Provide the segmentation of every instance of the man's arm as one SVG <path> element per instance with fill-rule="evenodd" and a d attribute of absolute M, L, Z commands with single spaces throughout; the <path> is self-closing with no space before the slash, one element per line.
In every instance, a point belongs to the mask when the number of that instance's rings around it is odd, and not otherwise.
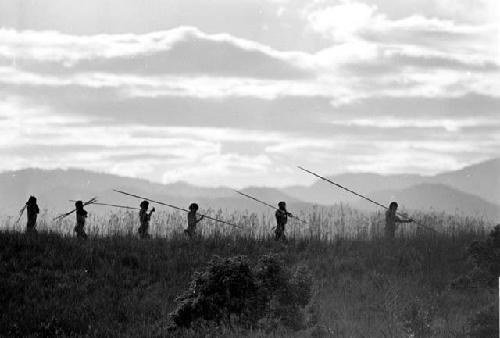
<path fill-rule="evenodd" d="M 150 210 L 149 215 L 150 218 L 152 214 L 154 211 L 155 213 L 155 208 L 154 207 Z"/>
<path fill-rule="evenodd" d="M 396 215 L 395 217 L 395 221 L 399 223 L 409 223 L 413 222 L 413 219 L 402 219 Z"/>

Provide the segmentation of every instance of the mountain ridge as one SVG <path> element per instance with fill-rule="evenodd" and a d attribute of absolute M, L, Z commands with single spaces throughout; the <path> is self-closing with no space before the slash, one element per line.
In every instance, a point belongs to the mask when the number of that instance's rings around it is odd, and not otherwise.
<path fill-rule="evenodd" d="M 127 177 L 78 169 L 61 169 L 49 170 L 31 168 L 0 173 L 0 214 L 16 214 L 29 195 L 37 195 L 43 208 L 45 202 L 47 208 L 62 211 L 71 207 L 69 199 L 87 199 L 93 196 L 99 196 L 101 201 L 136 206 L 138 201 L 115 193 L 111 189 L 120 189 L 151 198 L 164 199 L 169 203 L 185 207 L 192 201 L 197 201 L 213 208 L 261 211 L 267 207 L 237 194 L 232 188 L 221 186 L 212 188 L 193 185 L 183 181 L 167 184 L 156 183 L 145 179 Z M 480 210 L 489 216 L 497 217 L 496 208 L 500 208 L 500 159 L 494 159 L 457 170 L 430 176 L 410 174 L 384 175 L 369 173 L 347 173 L 331 177 L 334 181 L 362 194 L 379 200 L 383 204 L 399 199 L 401 204 L 416 209 L 420 208 L 427 209 L 431 200 L 438 210 L 453 211 L 449 201 L 455 201 L 466 213 L 473 214 L 475 209 Z M 308 208 L 315 204 L 326 205 L 345 203 L 364 209 L 368 209 L 358 197 L 323 181 L 319 180 L 308 186 L 293 186 L 281 188 L 250 186 L 240 190 L 273 205 L 282 200 L 295 208 Z M 421 200 L 430 202 L 427 205 L 420 203 Z M 440 200 L 436 200 L 434 196 L 440 196 Z"/>
<path fill-rule="evenodd" d="M 380 201 L 386 201 L 387 205 L 390 201 L 397 201 L 402 209 L 415 210 L 426 212 L 436 211 L 454 215 L 481 217 L 491 220 L 500 219 L 500 206 L 489 202 L 477 196 L 459 191 L 444 184 L 424 183 L 398 190 L 393 190 L 389 189 L 385 190 L 377 191 L 369 195 L 370 198 Z M 361 209 L 368 210 L 374 210 L 373 205 L 366 201 L 360 199 L 354 206 Z"/>
<path fill-rule="evenodd" d="M 500 205 L 500 158 L 496 158 L 459 169 L 430 176 L 425 176 L 413 174 L 403 174 L 385 175 L 370 173 L 359 173 L 355 174 L 351 173 L 335 175 L 323 176 L 337 183 L 363 195 L 368 195 L 377 191 L 387 189 L 387 187 L 395 187 L 392 189 L 404 189 L 414 185 L 427 183 L 432 184 L 445 184 L 459 191 L 477 196 L 493 204 Z M 328 204 L 334 201 L 355 202 L 358 198 L 341 189 L 321 180 L 318 180 L 309 186 L 294 186 L 283 189 L 294 197 L 301 196 L 303 200 L 311 202 L 324 201 Z"/>

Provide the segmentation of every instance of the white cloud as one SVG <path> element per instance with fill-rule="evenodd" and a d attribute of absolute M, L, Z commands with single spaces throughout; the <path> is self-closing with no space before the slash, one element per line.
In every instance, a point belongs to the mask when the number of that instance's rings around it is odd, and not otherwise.
<path fill-rule="evenodd" d="M 309 69 L 302 64 L 305 54 L 301 52 L 281 52 L 259 43 L 253 41 L 237 38 L 228 34 L 207 34 L 194 27 L 179 27 L 174 29 L 144 34 L 127 34 L 76 36 L 50 31 L 24 31 L 20 32 L 10 29 L 0 28 L 0 57 L 10 61 L 11 65 L 58 74 L 66 72 L 100 72 L 154 74 L 169 73 L 206 74 L 248 77 L 291 78 L 312 76 Z"/>
<path fill-rule="evenodd" d="M 457 53 L 469 57 L 488 58 L 493 61 L 498 61 L 500 54 L 500 25 L 497 21 L 478 24 L 462 23 L 457 23 L 449 19 L 444 19 L 437 17 L 427 17 L 421 14 L 416 14 L 396 19 L 389 18 L 375 5 L 369 5 L 361 2 L 343 1 L 337 5 L 330 5 L 324 4 L 306 7 L 304 14 L 310 28 L 338 43 L 343 43 L 356 41 L 360 47 L 359 41 L 370 41 L 376 43 L 381 48 L 401 46 L 415 46 L 435 52 L 439 51 L 451 54 Z"/>
<path fill-rule="evenodd" d="M 432 154 L 413 151 L 394 149 L 383 153 L 377 153 L 358 157 L 358 164 L 349 165 L 348 170 L 354 172 L 375 172 L 384 174 L 403 173 L 413 173 L 430 175 L 444 171 L 457 170 L 463 167 L 464 163 L 458 160 L 454 156 L 441 154 Z"/>
<path fill-rule="evenodd" d="M 323 172 L 341 171 L 372 170 L 383 173 L 404 172 L 434 173 L 438 171 L 458 167 L 465 162 L 460 157 L 462 153 L 478 154 L 472 160 L 494 154 L 499 145 L 500 139 L 492 134 L 462 134 L 456 139 L 455 128 L 472 128 L 486 125 L 487 121 L 465 119 L 460 122 L 442 119 L 430 123 L 398 120 L 382 124 L 391 128 L 409 127 L 422 128 L 425 138 L 419 140 L 419 134 L 404 137 L 388 133 L 383 137 L 370 133 L 355 134 L 347 130 L 329 135 L 320 134 L 308 136 L 282 131 L 267 131 L 226 128 L 192 127 L 167 127 L 136 125 L 122 126 L 111 123 L 104 125 L 93 125 L 83 117 L 71 117 L 54 113 L 46 107 L 28 105 L 20 99 L 10 99 L 0 104 L 0 132 L 6 136 L 1 138 L 0 151 L 3 159 L 0 170 L 15 169 L 31 166 L 46 168 L 61 168 L 76 167 L 168 182 L 183 180 L 202 185 L 230 185 L 240 187 L 252 184 L 278 186 L 296 183 L 303 179 L 299 173 L 292 171 L 296 164 L 314 167 Z M 262 145 L 264 151 L 253 154 L 241 154 L 236 146 L 225 152 L 223 145 L 227 142 L 244 143 L 251 142 Z M 379 128 L 380 121 L 353 120 L 354 125 Z M 429 133 L 428 128 L 442 127 L 447 132 Z"/>
<path fill-rule="evenodd" d="M 363 3 L 344 1 L 341 4 L 318 9 L 314 7 L 306 9 L 306 17 L 312 29 L 332 38 L 337 41 L 346 41 L 354 39 L 359 33 L 368 27 L 384 19 L 380 15 L 376 15 L 377 7 L 373 5 L 368 5 Z"/>
<path fill-rule="evenodd" d="M 135 97 L 153 98 L 165 96 L 175 96 L 205 98 L 257 97 L 271 100 L 282 96 L 329 96 L 336 105 L 349 104 L 360 99 L 373 96 L 457 96 L 471 92 L 497 96 L 499 92 L 495 74 L 500 68 L 499 54 L 490 47 L 494 25 L 475 26 L 455 24 L 451 21 L 414 16 L 391 21 L 378 12 L 376 6 L 345 1 L 338 6 L 314 7 L 308 15 L 312 27 L 324 33 L 345 28 L 349 34 L 342 33 L 343 41 L 312 54 L 295 51 L 281 52 L 259 43 L 225 34 L 207 34 L 193 27 L 181 27 L 167 31 L 139 34 L 76 36 L 54 32 L 17 31 L 0 28 L 0 55 L 17 61 L 17 65 L 0 67 L 0 81 L 7 85 L 65 86 L 75 85 L 93 88 L 114 88 L 123 95 Z M 404 37 L 401 31 L 417 34 L 433 32 L 443 32 L 460 36 L 479 36 L 474 45 L 463 41 L 428 44 L 411 40 L 413 35 L 408 35 L 407 41 L 396 41 Z M 344 11 L 356 13 L 365 19 L 353 19 L 353 26 L 346 26 L 329 17 L 338 15 L 348 17 Z M 397 40 L 381 42 L 367 35 L 381 36 L 387 35 Z M 328 25 L 329 21 L 338 24 L 340 28 Z M 371 25 L 364 25 L 367 19 Z M 358 11 L 360 5 L 364 10 Z"/>
<path fill-rule="evenodd" d="M 279 185 L 297 183 L 302 175 L 293 169 L 296 164 L 310 165 L 322 172 L 368 170 L 386 173 L 397 172 L 434 173 L 498 155 L 500 122 L 496 116 L 500 94 L 498 23 L 465 22 L 421 13 L 396 17 L 386 14 L 377 3 L 342 1 L 337 5 L 319 1 L 305 9 L 306 22 L 326 46 L 313 52 L 281 51 L 264 44 L 230 34 L 208 34 L 196 28 L 183 26 L 166 31 L 126 34 L 71 35 L 53 31 L 30 31 L 0 30 L 0 133 L 1 170 L 33 166 L 47 167 L 78 167 L 169 182 L 181 179 L 204 185 L 227 184 L 237 186 L 252 184 Z M 273 13 L 288 18 L 294 4 L 282 1 Z M 455 111 L 451 105 L 472 94 L 474 105 Z"/>
<path fill-rule="evenodd" d="M 342 126 L 351 126 L 368 127 L 393 129 L 406 128 L 440 128 L 450 132 L 460 132 L 463 128 L 492 127 L 500 127 L 500 119 L 496 121 L 492 121 L 491 119 L 477 118 L 465 118 L 443 119 L 439 118 L 433 119 L 399 119 L 392 117 L 377 116 L 371 119 L 361 119 L 339 120 L 331 121 L 332 124 Z"/>

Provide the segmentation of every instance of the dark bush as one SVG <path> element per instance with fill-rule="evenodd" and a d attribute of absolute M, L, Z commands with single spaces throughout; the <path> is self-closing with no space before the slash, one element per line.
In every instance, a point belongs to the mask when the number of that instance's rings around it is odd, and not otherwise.
<path fill-rule="evenodd" d="M 500 225 L 497 225 L 490 233 L 487 239 L 483 241 L 476 241 L 471 244 L 468 249 L 468 253 L 474 267 L 467 275 L 463 275 L 452 281 L 451 286 L 455 288 L 459 288 L 480 287 L 484 286 L 495 287 L 497 284 L 497 279 L 500 274 Z"/>
<path fill-rule="evenodd" d="M 242 328 L 264 328 L 270 330 L 276 329 L 280 324 L 284 327 L 291 329 L 298 330 L 305 327 L 305 321 L 303 311 L 310 300 L 312 295 L 312 279 L 308 271 L 302 267 L 297 268 L 293 271 L 286 269 L 283 262 L 275 255 L 263 255 L 252 269 L 246 256 L 238 256 L 230 258 L 221 258 L 216 256 L 210 261 L 205 269 L 196 273 L 188 288 L 177 300 L 179 306 L 169 315 L 172 322 L 171 331 L 180 328 L 188 328 L 200 320 L 214 322 L 218 325 L 231 326 L 235 324 Z"/>

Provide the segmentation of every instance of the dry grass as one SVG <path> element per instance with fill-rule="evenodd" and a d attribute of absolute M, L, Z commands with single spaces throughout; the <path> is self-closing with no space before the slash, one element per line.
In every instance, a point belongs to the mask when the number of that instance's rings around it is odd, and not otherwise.
<path fill-rule="evenodd" d="M 331 241 L 341 238 L 346 239 L 368 240 L 380 237 L 383 232 L 384 220 L 384 212 L 362 212 L 345 205 L 338 205 L 329 207 L 314 207 L 309 210 L 304 210 L 298 213 L 299 218 L 306 220 L 307 225 L 290 218 L 286 228 L 288 238 L 299 239 L 310 238 Z M 275 223 L 274 212 L 264 212 L 260 214 L 243 211 L 229 212 L 221 210 L 205 209 L 200 212 L 213 217 L 240 225 L 241 229 L 206 219 L 198 225 L 199 233 L 205 237 L 215 235 L 248 237 L 258 239 L 268 238 L 272 233 Z M 411 216 L 421 223 L 435 229 L 441 234 L 452 236 L 459 233 L 470 232 L 483 234 L 494 225 L 483 219 L 459 215 L 448 215 L 444 213 L 416 213 Z M 86 231 L 92 236 L 129 235 L 136 234 L 139 225 L 138 212 L 118 210 L 114 212 L 109 212 L 104 215 L 96 216 L 91 213 L 86 225 Z M 162 209 L 153 214 L 149 232 L 153 237 L 168 238 L 182 233 L 186 226 L 186 214 L 178 211 L 170 212 Z M 72 235 L 75 223 L 74 214 L 58 222 L 51 221 L 55 215 L 43 210 L 38 220 L 38 230 L 55 232 L 65 235 Z M 430 232 L 412 223 L 399 225 L 397 232 L 397 237 L 406 238 Z M 5 217 L 0 223 L 0 229 L 15 231 L 24 231 L 24 218 L 14 227 L 15 217 Z"/>
<path fill-rule="evenodd" d="M 310 227 L 291 222 L 287 229 L 289 240 L 287 244 L 274 242 L 271 237 L 274 224 L 272 214 L 226 213 L 207 209 L 203 212 L 243 225 L 244 231 L 204 221 L 200 227 L 203 237 L 189 242 L 182 234 L 185 224 L 185 214 L 160 212 L 153 217 L 151 231 L 155 238 L 140 241 L 136 235 L 138 225 L 136 213 L 122 212 L 99 218 L 90 218 L 87 226 L 91 237 L 86 243 L 73 238 L 73 218 L 55 224 L 48 221 L 52 215 L 41 214 L 38 237 L 21 234 L 23 226 L 12 228 L 12 220 L 4 219 L 3 228 L 10 230 L 0 232 L 0 296 L 3 312 L 0 324 L 0 336 L 17 332 L 43 334 L 57 331 L 95 336 L 154 336 L 166 334 L 167 315 L 175 306 L 175 297 L 185 289 L 194 271 L 201 268 L 213 255 L 223 256 L 246 255 L 251 259 L 273 252 L 283 256 L 287 264 L 306 264 L 312 272 L 315 280 L 315 295 L 313 301 L 319 315 L 319 322 L 316 327 L 297 333 L 277 331 L 273 335 L 302 337 L 313 334 L 335 337 L 417 337 L 426 334 L 437 337 L 466 337 L 467 319 L 485 305 L 497 299 L 496 294 L 487 288 L 461 291 L 450 289 L 449 282 L 473 267 L 466 257 L 466 249 L 472 241 L 483 238 L 490 225 L 480 219 L 434 214 L 419 215 L 420 220 L 437 229 L 437 233 L 417 229 L 410 225 L 402 226 L 394 243 L 385 243 L 378 235 L 383 220 L 381 214 L 364 214 L 346 207 L 318 208 L 299 216 L 310 221 Z M 220 328 L 212 334 L 219 336 L 269 336 L 266 332 L 241 332 L 236 329 Z M 185 331 L 184 336 L 197 336 L 200 332 Z"/>

